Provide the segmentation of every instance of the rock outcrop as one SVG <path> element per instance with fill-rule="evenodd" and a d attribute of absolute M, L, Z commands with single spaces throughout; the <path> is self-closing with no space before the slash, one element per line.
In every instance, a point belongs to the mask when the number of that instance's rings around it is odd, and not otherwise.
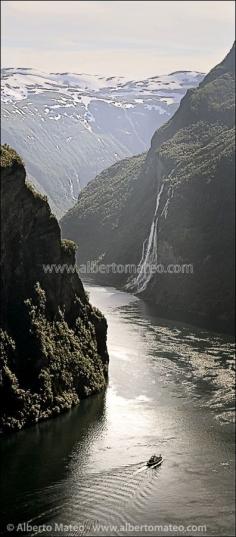
<path fill-rule="evenodd" d="M 234 165 L 235 87 L 235 47 L 233 47 L 226 58 L 208 74 L 198 87 L 187 92 L 174 116 L 154 134 L 147 156 L 136 162 L 135 174 L 130 173 L 131 159 L 126 160 L 104 172 L 84 190 L 77 204 L 61 221 L 63 235 L 79 243 L 78 257 L 80 263 L 93 260 L 108 264 L 113 262 L 139 265 L 144 269 L 150 260 L 154 260 L 165 269 L 143 278 L 125 273 L 96 275 L 101 280 L 114 285 L 128 286 L 130 290 L 155 304 L 157 315 L 192 322 L 217 330 L 232 331 L 234 326 Z M 168 272 L 168 265 L 192 265 L 192 272 Z M 94 249 L 85 241 L 85 230 L 93 235 Z M 122 170 L 122 192 L 117 181 Z M 108 217 L 106 221 L 103 217 L 105 205 Z M 123 192 L 128 192 L 129 196 L 123 196 Z"/>
<path fill-rule="evenodd" d="M 61 232 L 57 221 L 51 212 L 46 198 L 37 193 L 26 180 L 25 168 L 18 155 L 6 145 L 1 150 L 1 202 L 2 214 L 1 247 L 2 251 L 1 286 L 2 309 L 1 316 L 1 341 L 2 345 L 0 395 L 1 408 L 0 412 L 1 426 L 3 430 L 14 430 L 55 415 L 78 403 L 80 399 L 105 388 L 108 372 L 108 356 L 106 344 L 107 322 L 100 312 L 91 306 L 80 279 L 74 267 L 75 263 L 75 245 L 70 241 L 61 241 Z"/>

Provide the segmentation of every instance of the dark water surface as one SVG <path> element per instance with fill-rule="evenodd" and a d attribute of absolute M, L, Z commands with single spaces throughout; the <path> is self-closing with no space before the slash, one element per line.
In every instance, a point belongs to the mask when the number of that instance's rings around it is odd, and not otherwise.
<path fill-rule="evenodd" d="M 78 407 L 56 419 L 45 422 L 9 437 L 1 439 L 1 459 L 3 463 L 1 483 L 1 507 L 3 524 L 30 521 L 28 534 L 43 533 L 38 526 L 48 524 L 46 534 L 63 535 L 182 535 L 185 527 L 184 535 L 209 535 L 230 536 L 234 534 L 234 465 L 233 422 L 234 386 L 233 357 L 234 347 L 230 338 L 178 323 L 163 321 L 152 315 L 148 306 L 130 295 L 108 288 L 88 286 L 91 302 L 104 312 L 109 323 L 108 340 L 110 359 L 110 379 L 107 392 L 83 401 Z M 164 461 L 160 468 L 138 471 L 154 452 L 162 453 Z M 38 527 L 37 532 L 29 531 L 32 524 Z"/>

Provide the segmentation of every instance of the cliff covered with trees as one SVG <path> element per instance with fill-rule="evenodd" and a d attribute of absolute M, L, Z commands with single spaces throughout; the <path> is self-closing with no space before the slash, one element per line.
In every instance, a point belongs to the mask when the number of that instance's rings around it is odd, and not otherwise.
<path fill-rule="evenodd" d="M 46 198 L 37 193 L 26 180 L 25 168 L 19 156 L 9 146 L 2 146 L 1 151 L 1 204 L 2 208 L 1 247 L 1 295 L 2 301 L 1 324 L 1 348 L 0 409 L 1 430 L 6 431 L 16 430 L 46 418 L 54 416 L 78 403 L 80 399 L 103 389 L 106 385 L 108 373 L 108 356 L 106 344 L 107 323 L 105 319 L 99 311 L 91 306 L 77 272 L 69 273 L 65 270 L 61 272 L 46 272 L 43 265 L 75 265 L 75 245 L 70 241 L 63 241 L 57 220 L 51 212 Z"/>

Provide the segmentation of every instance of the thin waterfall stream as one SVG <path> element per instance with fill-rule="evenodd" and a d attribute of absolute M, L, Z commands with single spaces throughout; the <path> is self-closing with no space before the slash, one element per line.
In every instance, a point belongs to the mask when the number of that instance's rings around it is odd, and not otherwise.
<path fill-rule="evenodd" d="M 146 238 L 143 244 L 142 251 L 142 255 L 141 259 L 139 263 L 139 268 L 138 275 L 127 284 L 126 289 L 135 292 L 139 293 L 146 289 L 147 285 L 152 277 L 152 269 L 157 263 L 158 254 L 157 249 L 158 227 L 159 216 L 158 211 L 159 209 L 160 201 L 164 186 L 163 182 L 158 192 L 157 197 L 155 210 L 148 238 Z"/>

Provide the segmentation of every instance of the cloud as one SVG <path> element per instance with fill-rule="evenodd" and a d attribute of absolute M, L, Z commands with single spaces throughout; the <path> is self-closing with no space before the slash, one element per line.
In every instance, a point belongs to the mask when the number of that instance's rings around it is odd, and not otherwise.
<path fill-rule="evenodd" d="M 2 40 L 3 64 L 33 66 L 47 70 L 53 70 L 53 65 L 57 65 L 56 70 L 75 70 L 105 74 L 128 74 L 132 77 L 171 71 L 178 69 L 195 69 L 205 71 L 221 60 L 232 44 L 234 37 L 234 2 L 228 1 L 151 1 L 145 0 L 123 1 L 21 1 L 4 2 L 3 7 Z"/>
<path fill-rule="evenodd" d="M 82 13 L 91 13 L 91 9 L 93 13 L 105 11 L 105 7 L 104 2 L 90 1 L 71 1 L 61 0 L 57 1 L 53 0 L 52 1 L 48 0 L 32 0 L 22 1 L 16 0 L 18 1 L 14 1 L 6 2 L 8 6 L 11 11 L 16 13 L 31 14 L 47 16 L 49 15 L 56 16 L 69 16 Z"/>
<path fill-rule="evenodd" d="M 215 51 L 207 56 L 203 54 L 191 55 L 187 58 L 185 54 L 173 54 L 170 56 L 159 55 L 154 51 L 149 51 L 148 56 L 148 63 L 146 52 L 140 49 L 134 50 L 131 54 L 130 49 L 118 50 L 114 49 L 106 50 L 75 52 L 63 51 L 59 55 L 52 50 L 46 50 L 30 51 L 27 49 L 6 49 L 6 56 L 3 60 L 3 65 L 7 66 L 20 66 L 24 67 L 31 66 L 43 71 L 55 72 L 66 71 L 81 73 L 91 73 L 100 75 L 104 74 L 117 75 L 121 74 L 130 78 L 140 78 L 168 73 L 177 70 L 181 70 L 186 68 L 205 72 L 209 71 L 212 67 L 221 61 L 228 51 L 226 48 L 224 53 L 219 55 Z"/>

